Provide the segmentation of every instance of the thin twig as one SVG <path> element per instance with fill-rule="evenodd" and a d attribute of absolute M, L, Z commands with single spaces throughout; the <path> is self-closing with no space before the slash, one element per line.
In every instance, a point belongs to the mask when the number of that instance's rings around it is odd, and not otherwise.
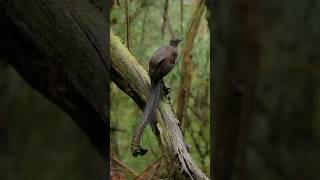
<path fill-rule="evenodd" d="M 160 169 L 162 161 L 161 157 L 160 159 L 157 160 L 146 168 L 145 169 L 144 171 L 140 173 L 138 177 L 135 178 L 135 180 L 153 179 L 157 179 L 157 178 L 153 176 L 154 177 L 144 177 L 148 175 L 148 172 L 149 174 L 151 170 L 151 173 L 158 173 L 158 174 L 155 175 L 159 175 L 159 172 L 160 171 L 156 171 Z"/>
<path fill-rule="evenodd" d="M 171 38 L 175 38 L 176 36 L 174 31 L 173 31 L 170 21 L 170 19 L 167 13 L 167 21 L 166 22 L 167 26 L 166 26 L 171 36 Z"/>
<path fill-rule="evenodd" d="M 123 168 L 128 172 L 129 172 L 133 175 L 135 176 L 133 177 L 137 177 L 138 175 L 138 173 L 137 173 L 126 165 L 120 160 L 113 156 L 110 156 L 113 161 Z"/>
<path fill-rule="evenodd" d="M 140 45 L 144 43 L 145 35 L 145 28 L 147 20 L 149 9 L 148 7 L 145 11 L 144 16 L 142 21 L 141 36 L 140 41 Z"/>
<path fill-rule="evenodd" d="M 182 36 L 183 32 L 183 0 L 180 0 L 180 36 Z"/>
<path fill-rule="evenodd" d="M 164 36 L 165 28 L 167 24 L 166 22 L 167 22 L 168 7 L 169 1 L 167 0 L 165 0 L 164 8 L 163 15 L 163 23 L 161 28 L 161 32 L 162 38 Z"/>
<path fill-rule="evenodd" d="M 128 0 L 125 0 L 125 5 L 126 21 L 126 26 L 127 34 L 126 38 L 127 42 L 127 47 L 129 50 L 130 52 L 130 22 L 129 13 Z"/>

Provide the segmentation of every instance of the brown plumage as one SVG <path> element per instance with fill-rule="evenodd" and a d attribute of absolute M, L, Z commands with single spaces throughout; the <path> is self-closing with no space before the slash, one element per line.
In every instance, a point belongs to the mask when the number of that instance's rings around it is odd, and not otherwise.
<path fill-rule="evenodd" d="M 151 87 L 148 100 L 145 107 L 142 119 L 137 128 L 132 142 L 131 149 L 133 156 L 144 155 L 148 152 L 146 149 L 141 148 L 140 143 L 141 137 L 146 126 L 148 122 L 148 119 L 156 121 L 155 113 L 158 105 L 161 98 L 161 91 L 163 86 L 164 86 L 162 78 L 166 76 L 173 68 L 178 61 L 178 51 L 177 47 L 181 39 L 173 39 L 170 41 L 170 45 L 162 47 L 155 51 L 150 59 L 149 64 L 149 74 L 151 81 Z"/>

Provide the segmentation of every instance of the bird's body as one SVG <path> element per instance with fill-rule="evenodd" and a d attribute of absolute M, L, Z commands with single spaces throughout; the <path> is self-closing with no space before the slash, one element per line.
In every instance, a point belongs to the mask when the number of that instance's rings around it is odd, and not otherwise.
<path fill-rule="evenodd" d="M 177 39 L 170 40 L 170 45 L 165 46 L 160 48 L 154 52 L 150 59 L 149 64 L 149 74 L 151 81 L 151 87 L 148 100 L 145 107 L 142 120 L 139 124 L 134 136 L 131 149 L 133 156 L 144 155 L 148 151 L 140 147 L 140 140 L 144 130 L 148 122 L 148 119 L 155 120 L 155 115 L 158 104 L 161 98 L 161 90 L 164 85 L 162 78 L 168 74 L 174 67 L 178 60 L 178 51 L 177 46 L 181 40 Z"/>
<path fill-rule="evenodd" d="M 151 79 L 159 79 L 167 75 L 173 68 L 174 67 L 178 60 L 177 55 L 178 57 L 178 51 L 177 47 L 176 47 L 169 45 L 158 49 L 152 56 L 149 63 L 149 75 Z"/>

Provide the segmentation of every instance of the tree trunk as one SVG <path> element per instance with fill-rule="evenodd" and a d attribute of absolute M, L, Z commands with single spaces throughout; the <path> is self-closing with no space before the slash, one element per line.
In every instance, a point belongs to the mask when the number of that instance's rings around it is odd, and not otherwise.
<path fill-rule="evenodd" d="M 0 35 L 2 39 L 0 57 L 5 57 L 7 61 L 32 87 L 54 103 L 72 117 L 72 118 L 88 137 L 103 157 L 107 157 L 109 148 L 107 147 L 109 126 L 108 107 L 109 109 L 108 94 L 109 86 L 108 82 L 107 45 L 107 40 L 108 32 L 106 14 L 103 13 L 102 3 L 95 3 L 95 1 L 85 0 L 74 1 L 70 0 L 40 1 L 38 0 L 0 0 L 0 15 L 1 31 Z"/>

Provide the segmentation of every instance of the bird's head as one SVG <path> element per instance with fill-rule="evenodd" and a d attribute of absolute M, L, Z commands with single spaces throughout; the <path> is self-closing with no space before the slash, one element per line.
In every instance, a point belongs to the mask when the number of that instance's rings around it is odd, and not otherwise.
<path fill-rule="evenodd" d="M 178 38 L 174 38 L 170 40 L 170 45 L 175 47 L 179 46 L 178 45 L 182 40 Z"/>

